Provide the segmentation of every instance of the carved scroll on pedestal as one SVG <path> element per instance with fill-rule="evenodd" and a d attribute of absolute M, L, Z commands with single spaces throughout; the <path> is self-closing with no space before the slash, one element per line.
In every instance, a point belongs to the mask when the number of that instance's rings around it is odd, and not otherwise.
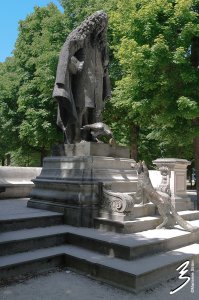
<path fill-rule="evenodd" d="M 132 215 L 130 216 L 132 216 L 134 208 L 134 199 L 129 194 L 118 192 L 114 192 L 105 188 L 102 183 L 99 183 L 99 193 L 101 201 L 101 207 L 102 211 L 112 214 L 120 214 L 124 216 Z"/>

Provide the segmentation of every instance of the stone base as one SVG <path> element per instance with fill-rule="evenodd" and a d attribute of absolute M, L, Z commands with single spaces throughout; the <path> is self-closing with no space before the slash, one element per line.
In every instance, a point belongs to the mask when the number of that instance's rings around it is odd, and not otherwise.
<path fill-rule="evenodd" d="M 65 223 L 74 226 L 93 227 L 93 221 L 94 217 L 98 216 L 98 187 L 97 183 L 93 183 L 89 182 L 85 183 L 75 182 L 68 182 L 65 180 L 55 179 L 51 180 L 51 179 L 46 180 L 38 178 L 34 180 L 35 186 L 32 191 L 30 200 L 28 202 L 28 206 L 31 207 L 50 210 L 52 211 L 64 213 L 64 217 Z"/>
<path fill-rule="evenodd" d="M 64 212 L 65 216 L 65 222 L 70 225 L 92 227 L 94 218 L 99 215 L 99 207 L 100 203 L 99 190 L 99 183 L 112 188 L 116 191 L 120 191 L 128 188 L 128 192 L 135 192 L 137 188 L 137 173 L 131 167 L 133 160 L 126 158 L 120 158 L 116 156 L 123 152 L 124 156 L 127 149 L 123 147 L 111 147 L 111 145 L 91 143 L 83 143 L 74 145 L 64 145 L 67 150 L 67 156 L 58 156 L 45 158 L 41 174 L 33 180 L 34 187 L 31 193 L 31 198 L 28 203 L 29 207 L 39 208 L 51 210 L 59 212 Z M 113 153 L 114 157 L 103 156 Z"/>
<path fill-rule="evenodd" d="M 65 156 L 69 157 L 80 156 L 101 156 L 110 157 L 129 158 L 130 156 L 130 150 L 127 148 L 123 146 L 112 146 L 108 144 L 102 143 L 87 142 L 83 142 L 81 143 L 73 144 L 55 145 L 52 150 L 52 155 L 55 156 Z"/>
<path fill-rule="evenodd" d="M 172 201 L 175 205 L 176 212 L 177 211 L 193 210 L 194 209 L 194 205 L 190 198 L 188 196 L 184 196 L 180 197 L 181 196 L 176 196 L 174 199 L 174 201 Z"/>
<path fill-rule="evenodd" d="M 28 202 L 27 206 L 32 208 L 43 209 L 56 212 L 64 213 L 64 223 L 67 224 L 78 227 L 94 227 L 94 220 L 98 215 L 98 206 L 76 206 L 68 205 L 63 203 L 55 202 L 51 202 L 46 200 L 34 199 L 30 199 Z"/>

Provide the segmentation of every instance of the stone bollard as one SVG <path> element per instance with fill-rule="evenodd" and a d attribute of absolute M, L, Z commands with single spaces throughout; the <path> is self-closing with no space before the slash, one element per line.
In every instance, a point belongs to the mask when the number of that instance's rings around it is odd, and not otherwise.
<path fill-rule="evenodd" d="M 171 194 L 172 203 L 176 209 L 177 210 L 192 209 L 192 204 L 187 194 L 187 166 L 191 164 L 190 163 L 189 161 L 185 159 L 171 158 L 159 158 L 153 161 L 153 163 L 157 166 L 161 173 L 161 169 L 165 167 L 168 168 L 169 180 L 169 186 Z"/>

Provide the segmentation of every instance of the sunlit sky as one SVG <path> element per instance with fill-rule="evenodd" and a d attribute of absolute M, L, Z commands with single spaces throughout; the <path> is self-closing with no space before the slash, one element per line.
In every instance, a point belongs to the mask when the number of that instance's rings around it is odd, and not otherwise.
<path fill-rule="evenodd" d="M 57 5 L 60 10 L 63 8 L 59 5 L 59 0 L 0 0 L 0 62 L 5 61 L 6 57 L 11 56 L 14 48 L 15 42 L 17 38 L 18 32 L 18 22 L 25 19 L 27 15 L 33 12 L 35 6 L 41 6 L 39 7 L 45 6 L 51 2 Z"/>

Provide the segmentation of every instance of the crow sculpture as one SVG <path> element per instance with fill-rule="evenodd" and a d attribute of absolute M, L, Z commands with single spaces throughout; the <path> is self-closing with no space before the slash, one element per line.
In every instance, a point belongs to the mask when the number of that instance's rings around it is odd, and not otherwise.
<path fill-rule="evenodd" d="M 102 142 L 97 138 L 100 137 L 109 137 L 109 141 L 110 143 L 113 139 L 113 134 L 111 130 L 106 124 L 101 122 L 97 122 L 97 123 L 90 124 L 83 126 L 82 131 L 82 135 L 83 137 L 86 136 L 88 137 L 90 134 L 90 140 L 96 142 Z"/>

